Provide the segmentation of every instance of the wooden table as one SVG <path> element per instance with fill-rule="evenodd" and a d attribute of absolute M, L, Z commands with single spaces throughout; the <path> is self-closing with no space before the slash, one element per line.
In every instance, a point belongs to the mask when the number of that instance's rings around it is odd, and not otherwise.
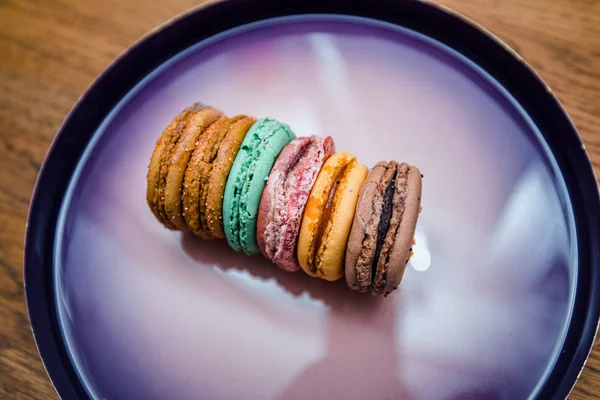
<path fill-rule="evenodd" d="M 0 5 L 0 399 L 57 399 L 40 361 L 31 334 L 24 300 L 22 265 L 23 239 L 27 209 L 38 170 L 50 143 L 62 120 L 80 95 L 97 75 L 117 56 L 141 36 L 167 19 L 198 3 L 191 0 L 102 0 L 4 0 Z M 596 173 L 600 173 L 600 0 L 440 0 L 444 4 L 465 14 L 497 35 L 515 49 L 537 70 L 558 96 L 569 112 L 582 135 L 595 167 Z M 600 398 L 600 341 L 595 348 L 584 372 L 571 397 L 578 400 Z"/>

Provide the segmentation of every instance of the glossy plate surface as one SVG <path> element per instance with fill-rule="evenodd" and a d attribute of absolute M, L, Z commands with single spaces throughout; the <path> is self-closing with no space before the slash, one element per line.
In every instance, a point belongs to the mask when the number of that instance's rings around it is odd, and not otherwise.
<path fill-rule="evenodd" d="M 118 104 L 98 128 L 79 162 L 60 210 L 54 246 L 54 284 L 58 320 L 70 360 L 91 398 L 200 399 L 522 399 L 534 396 L 557 360 L 573 308 L 578 259 L 574 217 L 564 179 L 537 126 L 504 87 L 474 63 L 448 47 L 414 31 L 366 18 L 309 15 L 300 17 L 272 19 L 231 30 L 196 44 L 153 71 Z M 384 300 L 358 295 L 339 282 L 333 284 L 279 271 L 264 259 L 234 253 L 223 243 L 211 243 L 162 229 L 145 204 L 145 180 L 148 161 L 157 137 L 173 117 L 196 100 L 212 105 L 232 116 L 238 113 L 276 118 L 291 125 L 297 135 L 332 135 L 338 150 L 353 152 L 369 167 L 381 160 L 396 159 L 416 164 L 424 174 L 423 207 L 416 238 L 415 254 L 398 293 Z"/>

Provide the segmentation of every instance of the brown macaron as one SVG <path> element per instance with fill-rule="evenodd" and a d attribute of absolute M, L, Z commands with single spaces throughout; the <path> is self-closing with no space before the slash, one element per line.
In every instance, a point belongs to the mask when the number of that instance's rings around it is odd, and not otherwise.
<path fill-rule="evenodd" d="M 223 112 L 211 107 L 207 107 L 196 112 L 189 120 L 187 125 L 175 147 L 172 153 L 171 161 L 168 167 L 164 195 L 164 203 L 165 212 L 171 223 L 179 230 L 186 230 L 187 228 L 185 219 L 183 215 L 182 202 L 182 194 L 184 179 L 184 175 L 192 154 L 198 143 L 204 143 L 203 135 L 213 123 L 223 116 Z"/>
<path fill-rule="evenodd" d="M 352 289 L 377 295 L 383 293 L 387 295 L 398 288 L 411 255 L 414 235 L 420 210 L 422 187 L 422 177 L 418 168 L 401 162 L 379 162 L 369 173 L 361 188 L 346 252 L 345 265 L 345 273 L 348 286 Z"/>
<path fill-rule="evenodd" d="M 183 182 L 183 217 L 188 228 L 201 238 L 208 240 L 216 238 L 224 238 L 222 218 L 221 214 L 223 194 L 227 177 L 245 134 L 254 122 L 254 118 L 241 115 L 231 118 L 222 117 L 212 124 L 200 138 L 188 163 Z"/>
<path fill-rule="evenodd" d="M 164 194 L 168 169 L 170 163 L 173 150 L 178 142 L 190 119 L 194 114 L 206 107 L 198 102 L 191 106 L 187 108 L 171 121 L 162 134 L 155 145 L 148 169 L 147 180 L 147 187 L 146 200 L 151 210 L 157 219 L 166 227 L 170 229 L 177 229 L 177 227 L 169 220 L 165 211 Z"/>

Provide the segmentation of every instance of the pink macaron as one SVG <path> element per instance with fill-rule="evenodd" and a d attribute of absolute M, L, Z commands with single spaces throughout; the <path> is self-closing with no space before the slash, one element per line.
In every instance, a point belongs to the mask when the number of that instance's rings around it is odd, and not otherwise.
<path fill-rule="evenodd" d="M 258 215 L 257 228 L 257 239 L 258 245 L 263 255 L 271 260 L 282 269 L 289 272 L 295 272 L 300 268 L 296 256 L 297 241 L 304 210 L 311 190 L 324 162 L 336 151 L 332 137 L 323 138 L 315 136 L 310 137 L 300 137 L 294 140 L 283 149 L 276 161 L 270 174 L 261 198 Z"/>

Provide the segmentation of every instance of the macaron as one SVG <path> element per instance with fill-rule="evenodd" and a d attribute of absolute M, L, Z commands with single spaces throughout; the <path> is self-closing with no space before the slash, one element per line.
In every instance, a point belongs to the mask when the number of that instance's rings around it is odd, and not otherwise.
<path fill-rule="evenodd" d="M 285 146 L 296 137 L 289 126 L 276 120 L 268 118 L 264 118 L 255 122 L 247 132 L 232 166 L 226 183 L 223 201 L 223 225 L 227 241 L 232 248 L 237 251 L 243 250 L 247 254 L 252 255 L 260 253 L 256 236 L 258 210 L 262 193 L 276 159 Z"/>
<path fill-rule="evenodd" d="M 350 232 L 361 185 L 368 175 L 368 167 L 358 163 L 354 155 L 343 152 L 339 152 L 330 157 L 324 164 L 312 189 L 306 205 L 298 240 L 297 255 L 300 266 L 308 275 L 331 281 L 339 280 L 344 274 L 344 260 L 347 242 Z"/>
<path fill-rule="evenodd" d="M 243 115 L 230 118 L 222 117 L 208 127 L 204 133 L 198 140 L 185 170 L 182 198 L 183 202 L 183 215 L 186 225 L 193 233 L 206 240 L 211 240 L 217 238 L 224 238 L 221 210 L 226 180 L 243 139 L 255 119 Z"/>
<path fill-rule="evenodd" d="M 407 164 L 393 161 L 389 162 L 379 162 L 369 173 L 360 190 L 358 201 L 346 252 L 345 271 L 347 284 L 352 289 L 377 295 L 383 293 L 387 295 L 398 288 L 411 255 L 414 235 L 420 209 L 422 189 L 422 177 L 418 168 Z"/>
<path fill-rule="evenodd" d="M 169 123 L 157 141 L 153 151 L 148 169 L 147 178 L 147 185 L 146 200 L 152 212 L 159 221 L 166 227 L 170 229 L 177 229 L 175 225 L 168 219 L 165 209 L 165 198 L 164 194 L 166 185 L 166 180 L 173 151 L 188 123 L 191 117 L 197 112 L 206 107 L 200 103 L 197 103 L 184 110 Z"/>
<path fill-rule="evenodd" d="M 171 155 L 171 159 L 167 166 L 164 193 L 164 209 L 169 222 L 173 224 L 178 230 L 186 230 L 187 226 L 183 215 L 182 200 L 182 195 L 184 176 L 188 163 L 195 148 L 197 142 L 201 141 L 201 137 L 212 123 L 223 117 L 223 113 L 213 107 L 206 107 L 194 113 L 190 118 L 178 141 L 173 148 Z"/>
<path fill-rule="evenodd" d="M 277 159 L 270 174 L 261 198 L 258 214 L 257 225 L 257 243 L 263 255 L 272 261 L 282 269 L 289 272 L 294 272 L 300 269 L 296 253 L 297 241 L 304 210 L 311 190 L 324 163 L 334 152 L 334 140 L 330 137 L 322 138 L 315 136 L 301 137 L 295 139 L 284 148 Z"/>

